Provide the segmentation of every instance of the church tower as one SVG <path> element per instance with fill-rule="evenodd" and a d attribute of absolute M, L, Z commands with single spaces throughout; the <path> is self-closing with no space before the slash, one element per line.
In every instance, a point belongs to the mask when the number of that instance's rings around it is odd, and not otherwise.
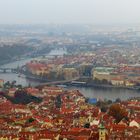
<path fill-rule="evenodd" d="M 108 140 L 106 139 L 107 133 L 107 131 L 104 126 L 102 122 L 99 126 L 99 140 Z"/>

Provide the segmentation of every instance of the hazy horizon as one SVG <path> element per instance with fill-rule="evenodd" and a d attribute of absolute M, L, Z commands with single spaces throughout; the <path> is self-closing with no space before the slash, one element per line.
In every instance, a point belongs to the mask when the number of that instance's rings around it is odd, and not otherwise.
<path fill-rule="evenodd" d="M 140 23 L 140 17 L 139 15 L 140 11 L 139 4 L 140 6 L 140 1 L 138 0 L 116 0 L 118 1 L 110 0 L 0 0 L 0 24 L 54 24 L 86 24 L 105 25 L 130 24 L 136 24 Z"/>

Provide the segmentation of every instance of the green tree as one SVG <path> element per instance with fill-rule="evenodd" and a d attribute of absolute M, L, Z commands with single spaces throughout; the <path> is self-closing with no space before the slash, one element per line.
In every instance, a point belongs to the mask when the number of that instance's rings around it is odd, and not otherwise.
<path fill-rule="evenodd" d="M 10 81 L 8 81 L 4 84 L 4 88 L 10 88 L 10 84 L 11 85 Z"/>
<path fill-rule="evenodd" d="M 84 128 L 90 128 L 90 123 L 86 123 L 84 126 Z"/>
<path fill-rule="evenodd" d="M 33 118 L 29 118 L 27 121 L 27 123 L 31 123 L 35 121 L 35 119 Z"/>

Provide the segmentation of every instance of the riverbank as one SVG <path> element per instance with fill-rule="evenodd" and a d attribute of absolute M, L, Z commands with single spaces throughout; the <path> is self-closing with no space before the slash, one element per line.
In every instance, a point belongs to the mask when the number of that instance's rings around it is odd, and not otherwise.
<path fill-rule="evenodd" d="M 133 87 L 120 86 L 116 86 L 104 84 L 100 84 L 90 83 L 86 84 L 88 83 L 83 84 L 85 83 L 82 84 L 78 83 L 80 84 L 75 84 L 69 83 L 65 85 L 70 86 L 84 87 L 90 87 L 103 88 L 109 88 L 118 89 L 122 89 L 135 90 L 140 90 L 140 87 L 139 86 Z"/>
<path fill-rule="evenodd" d="M 103 84 L 89 83 L 77 81 L 77 83 L 75 80 L 75 83 L 73 82 L 74 80 L 66 80 L 68 81 L 64 80 L 58 80 L 60 81 L 53 80 L 49 80 L 41 78 L 37 77 L 39 78 L 37 78 L 33 76 L 26 75 L 26 78 L 29 79 L 37 81 L 41 83 L 41 85 L 47 84 L 45 85 L 52 83 L 54 85 L 60 84 L 60 85 L 62 84 L 68 86 L 83 87 L 90 87 L 101 88 L 105 88 L 120 89 L 134 90 L 138 90 L 138 91 L 140 90 L 140 86 L 131 87 L 121 86 L 116 86 L 107 84 Z"/>

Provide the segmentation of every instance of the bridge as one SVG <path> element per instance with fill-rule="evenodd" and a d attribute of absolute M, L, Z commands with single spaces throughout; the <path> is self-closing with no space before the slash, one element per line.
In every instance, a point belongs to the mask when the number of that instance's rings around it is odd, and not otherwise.
<path fill-rule="evenodd" d="M 19 71 L 15 68 L 0 68 L 0 73 L 17 73 Z"/>
<path fill-rule="evenodd" d="M 71 81 L 75 81 L 79 79 L 80 78 L 76 78 L 74 79 L 67 80 L 55 81 L 49 82 L 39 83 L 39 86 L 54 85 L 58 85 L 61 84 L 59 85 L 63 84 L 67 84 L 73 82 Z"/>

